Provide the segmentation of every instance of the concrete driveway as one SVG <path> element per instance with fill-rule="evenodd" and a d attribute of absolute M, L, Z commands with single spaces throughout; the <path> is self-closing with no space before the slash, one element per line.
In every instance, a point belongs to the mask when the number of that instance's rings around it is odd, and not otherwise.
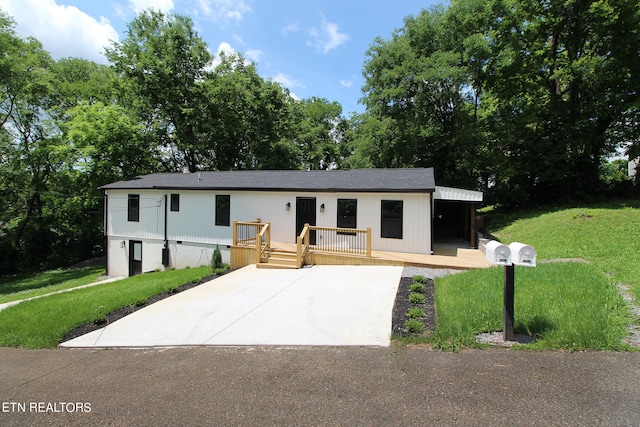
<path fill-rule="evenodd" d="M 61 344 L 65 348 L 153 347 L 177 346 L 240 345 L 389 346 L 393 305 L 402 271 L 402 267 L 372 266 L 316 266 L 295 270 L 258 269 L 254 266 L 248 266 L 204 284 L 160 301 L 133 313 L 103 328 Z"/>

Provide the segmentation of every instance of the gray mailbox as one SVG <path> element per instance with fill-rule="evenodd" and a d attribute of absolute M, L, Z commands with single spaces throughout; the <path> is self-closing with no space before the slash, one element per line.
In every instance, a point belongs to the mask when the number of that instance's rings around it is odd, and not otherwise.
<path fill-rule="evenodd" d="M 510 247 L 500 243 L 495 240 L 490 240 L 486 245 L 486 256 L 489 261 L 493 264 L 498 265 L 512 265 L 511 256 L 511 251 Z"/>
<path fill-rule="evenodd" d="M 537 255 L 536 250 L 532 247 L 528 245 L 522 243 L 516 242 L 512 242 L 509 246 L 511 254 L 511 262 L 515 265 L 532 267 L 536 267 L 536 261 Z"/>

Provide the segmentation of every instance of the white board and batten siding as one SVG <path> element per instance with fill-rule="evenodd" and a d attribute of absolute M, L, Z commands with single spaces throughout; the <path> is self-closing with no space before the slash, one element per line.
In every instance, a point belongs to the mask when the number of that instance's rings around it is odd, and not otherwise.
<path fill-rule="evenodd" d="M 209 264 L 213 250 L 217 244 L 222 251 L 225 263 L 229 260 L 229 246 L 232 242 L 232 220 L 246 221 L 258 219 L 271 223 L 271 240 L 275 242 L 296 243 L 296 197 L 316 198 L 316 225 L 323 227 L 336 227 L 337 219 L 338 199 L 357 199 L 356 228 L 372 227 L 372 249 L 376 250 L 431 254 L 431 195 L 427 193 L 393 193 L 281 192 L 250 191 L 176 190 L 107 190 L 108 208 L 106 223 L 110 270 L 111 275 L 128 275 L 128 247 L 130 239 L 143 241 L 143 271 L 162 269 L 162 249 L 164 245 L 165 195 L 169 204 L 171 194 L 180 194 L 180 205 L 178 213 L 167 208 L 167 235 L 169 242 L 171 267 L 181 268 Z M 401 200 L 403 204 L 403 239 L 381 237 L 381 200 Z M 215 205 L 216 195 L 230 195 L 230 226 L 215 226 Z M 128 222 L 128 194 L 140 194 L 140 222 Z M 324 204 L 324 213 L 319 207 Z"/>

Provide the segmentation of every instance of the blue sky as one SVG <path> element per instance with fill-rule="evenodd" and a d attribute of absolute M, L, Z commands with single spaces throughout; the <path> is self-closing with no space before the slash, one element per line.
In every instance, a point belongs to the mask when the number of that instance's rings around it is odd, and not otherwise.
<path fill-rule="evenodd" d="M 402 28 L 404 17 L 418 14 L 421 10 L 443 2 L 439 0 L 341 0 L 64 0 L 2 0 L 0 8 L 14 18 L 18 35 L 36 37 L 56 60 L 62 57 L 80 57 L 103 63 L 107 63 L 102 53 L 111 41 L 123 40 L 127 23 L 134 19 L 137 11 L 150 7 L 191 17 L 199 34 L 206 41 L 214 56 L 221 50 L 234 50 L 255 61 L 262 77 L 280 82 L 298 98 L 317 96 L 341 103 L 345 117 L 354 111 L 361 112 L 365 108 L 358 104 L 363 83 L 362 67 L 366 58 L 365 53 L 376 37 L 389 39 L 394 29 Z"/>

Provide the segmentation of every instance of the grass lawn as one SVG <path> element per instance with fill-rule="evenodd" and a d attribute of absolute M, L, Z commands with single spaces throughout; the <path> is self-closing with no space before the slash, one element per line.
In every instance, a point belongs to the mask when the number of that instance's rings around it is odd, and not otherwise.
<path fill-rule="evenodd" d="M 105 271 L 103 267 L 87 267 L 75 269 L 59 269 L 42 272 L 7 276 L 0 277 L 0 304 L 47 294 L 61 290 L 73 288 L 95 282 Z"/>
<path fill-rule="evenodd" d="M 152 296 L 178 287 L 184 284 L 198 281 L 211 274 L 211 267 L 203 267 L 145 274 L 132 277 L 119 281 L 71 291 L 21 303 L 0 312 L 0 346 L 35 348 L 51 348 L 56 347 L 65 334 L 79 325 L 104 319 L 106 314 L 121 308 L 142 303 Z"/>
<path fill-rule="evenodd" d="M 538 349 L 625 349 L 620 342 L 627 334 L 625 324 L 634 321 L 616 288 L 615 283 L 624 283 L 632 288 L 638 301 L 640 293 L 640 277 L 638 273 L 637 261 L 640 250 L 640 201 L 599 206 L 565 209 L 554 211 L 530 211 L 503 215 L 492 213 L 494 227 L 490 230 L 503 243 L 518 241 L 532 245 L 537 251 L 539 261 L 560 258 L 582 258 L 590 264 L 574 263 L 538 264 L 537 268 L 515 267 L 515 329 L 517 333 L 526 333 L 536 336 L 539 341 L 526 347 Z M 445 348 L 456 348 L 466 345 L 475 345 L 474 333 L 502 330 L 502 310 L 503 268 L 472 271 L 436 280 L 437 329 L 434 340 L 435 345 Z"/>
<path fill-rule="evenodd" d="M 626 324 L 630 319 L 628 309 L 610 280 L 594 265 L 576 263 L 539 264 L 536 268 L 515 267 L 514 328 L 516 333 L 527 334 L 536 338 L 536 342 L 526 346 L 533 349 L 566 349 L 573 350 L 596 349 L 626 349 L 621 341 L 627 334 Z M 482 332 L 499 331 L 503 330 L 503 267 L 494 267 L 489 269 L 475 270 L 438 279 L 435 300 L 437 315 L 437 328 L 434 338 L 435 345 L 440 348 L 455 349 L 465 346 L 476 346 L 474 335 Z"/>

